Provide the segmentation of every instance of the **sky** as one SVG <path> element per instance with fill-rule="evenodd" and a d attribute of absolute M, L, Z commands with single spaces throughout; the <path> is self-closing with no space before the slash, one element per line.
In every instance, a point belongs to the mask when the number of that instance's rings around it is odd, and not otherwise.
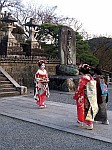
<path fill-rule="evenodd" d="M 28 2 L 28 1 L 39 5 L 48 6 L 57 6 L 57 14 L 68 17 L 75 18 L 81 23 L 82 23 L 82 27 L 88 34 L 93 35 L 97 35 L 111 36 L 112 38 L 112 0 L 24 0 L 24 2 Z"/>

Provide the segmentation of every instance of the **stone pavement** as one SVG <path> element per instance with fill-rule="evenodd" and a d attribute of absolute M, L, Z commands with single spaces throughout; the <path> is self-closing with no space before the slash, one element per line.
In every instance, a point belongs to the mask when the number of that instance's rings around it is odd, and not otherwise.
<path fill-rule="evenodd" d="M 94 129 L 92 130 L 88 130 L 84 128 L 78 128 L 76 125 L 76 117 L 77 115 L 76 110 L 76 106 L 71 104 L 67 104 L 58 102 L 48 101 L 46 99 L 47 108 L 43 109 L 39 109 L 36 104 L 34 98 L 33 100 L 33 95 L 29 94 L 28 95 L 22 96 L 8 97 L 0 98 L 0 114 L 19 119 L 37 124 L 52 128 L 67 132 L 74 134 L 83 136 L 107 142 L 112 143 L 112 111 L 108 111 L 108 116 L 110 124 L 108 125 L 104 125 L 99 123 L 95 123 L 94 121 Z M 59 96 L 58 91 L 57 93 L 57 99 Z"/>

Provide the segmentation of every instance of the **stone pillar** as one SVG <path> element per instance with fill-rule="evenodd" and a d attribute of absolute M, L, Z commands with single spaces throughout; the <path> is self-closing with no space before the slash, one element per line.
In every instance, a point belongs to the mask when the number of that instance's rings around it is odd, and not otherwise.
<path fill-rule="evenodd" d="M 61 64 L 70 65 L 76 65 L 76 42 L 75 31 L 72 29 L 66 26 L 60 28 L 59 43 L 59 48 L 60 54 Z"/>

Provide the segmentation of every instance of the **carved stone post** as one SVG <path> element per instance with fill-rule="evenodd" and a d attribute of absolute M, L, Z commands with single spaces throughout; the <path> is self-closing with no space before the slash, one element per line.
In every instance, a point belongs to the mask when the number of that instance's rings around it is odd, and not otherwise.
<path fill-rule="evenodd" d="M 70 65 L 76 65 L 76 42 L 75 31 L 72 29 L 66 26 L 60 28 L 59 43 L 59 48 L 60 54 L 61 64 Z"/>

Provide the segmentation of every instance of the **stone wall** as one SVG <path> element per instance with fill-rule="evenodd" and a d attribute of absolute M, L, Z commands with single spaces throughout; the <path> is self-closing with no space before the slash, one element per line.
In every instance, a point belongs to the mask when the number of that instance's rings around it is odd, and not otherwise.
<path fill-rule="evenodd" d="M 0 58 L 0 66 L 4 68 L 6 72 L 7 71 L 20 85 L 23 85 L 29 87 L 33 87 L 34 76 L 38 68 L 38 60 L 37 58 L 33 59 L 35 58 Z M 55 59 L 49 59 L 46 65 L 46 70 L 47 70 L 49 75 L 55 75 L 56 73 L 56 67 L 60 62 L 59 60 Z"/>

